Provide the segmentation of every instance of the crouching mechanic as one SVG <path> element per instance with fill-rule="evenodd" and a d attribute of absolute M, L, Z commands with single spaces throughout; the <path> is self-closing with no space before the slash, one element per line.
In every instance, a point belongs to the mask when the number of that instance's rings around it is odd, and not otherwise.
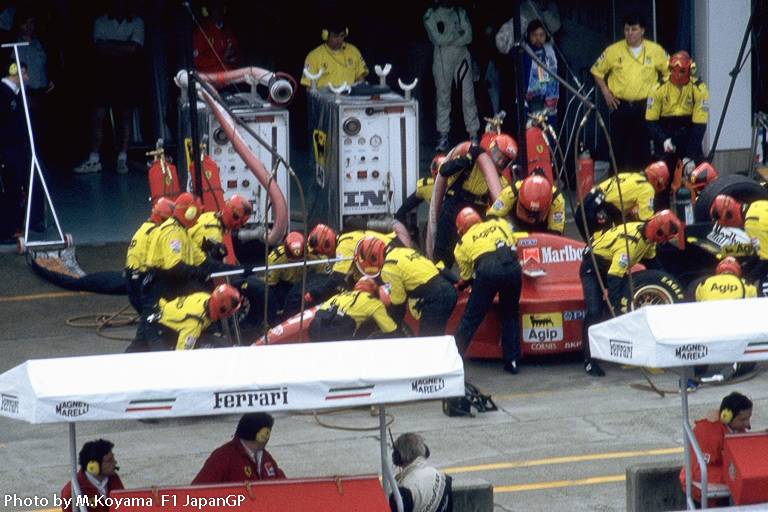
<path fill-rule="evenodd" d="M 160 197 L 153 206 L 149 219 L 144 222 L 135 233 L 130 242 L 126 257 L 126 265 L 124 273 L 128 298 L 131 304 L 137 312 L 141 313 L 143 307 L 141 301 L 141 284 L 146 276 L 147 268 L 147 253 L 152 233 L 155 229 L 172 216 L 174 201 L 166 197 Z"/>
<path fill-rule="evenodd" d="M 593 188 L 584 198 L 582 202 L 584 210 L 583 216 L 581 206 L 576 209 L 575 219 L 577 226 L 584 240 L 610 228 L 622 224 L 623 216 L 627 217 L 631 215 L 638 221 L 647 221 L 652 218 L 654 211 L 654 202 L 656 194 L 664 190 L 669 182 L 670 178 L 669 168 L 663 160 L 651 164 L 645 169 L 644 173 L 624 172 L 603 181 Z M 586 219 L 586 233 L 583 219 Z"/>
<path fill-rule="evenodd" d="M 757 297 L 756 287 L 741 277 L 741 266 L 734 256 L 728 256 L 718 263 L 716 270 L 716 275 L 708 278 L 697 286 L 695 293 L 695 301 L 727 300 L 732 299 L 753 298 Z"/>
<path fill-rule="evenodd" d="M 435 336 L 444 334 L 447 322 L 455 307 L 457 300 L 457 292 L 453 285 L 431 261 L 413 249 L 401 247 L 387 247 L 383 241 L 371 235 L 360 240 L 355 249 L 354 260 L 356 267 L 364 276 L 375 277 L 380 275 L 383 282 L 387 285 L 391 303 L 389 310 L 392 317 L 399 325 L 404 320 L 408 299 L 417 299 L 414 308 L 420 315 L 420 319 L 418 336 Z"/>
<path fill-rule="evenodd" d="M 473 286 L 460 322 L 454 334 L 459 353 L 464 354 L 477 329 L 485 317 L 493 302 L 495 295 L 499 294 L 498 315 L 501 322 L 502 344 L 505 371 L 515 374 L 519 373 L 520 345 L 519 304 L 522 286 L 522 271 L 518 261 L 516 250 L 516 239 L 505 219 L 493 218 L 483 223 L 480 217 L 472 208 L 464 208 L 456 219 L 457 232 L 461 238 L 454 251 L 460 271 L 460 279 Z"/>
<path fill-rule="evenodd" d="M 586 310 L 585 318 L 582 327 L 583 354 L 585 371 L 592 376 L 603 377 L 605 373 L 591 356 L 589 344 L 588 328 L 603 318 L 608 308 L 615 316 L 628 310 L 628 300 L 624 293 L 627 275 L 635 264 L 642 262 L 651 268 L 661 268 L 656 256 L 656 246 L 677 237 L 682 232 L 682 225 L 677 217 L 668 209 L 655 214 L 648 222 L 629 222 L 624 225 L 617 226 L 603 233 L 589 246 L 585 249 L 580 272 Z M 601 285 L 601 281 L 605 288 L 605 293 Z"/>
<path fill-rule="evenodd" d="M 236 288 L 227 284 L 221 284 L 214 289 L 212 293 L 199 292 L 177 298 L 169 301 L 162 298 L 159 301 L 157 311 L 148 318 L 153 332 L 151 339 L 137 339 L 132 343 L 129 351 L 144 351 L 148 349 L 157 350 L 153 347 L 163 347 L 167 349 L 188 350 L 196 348 L 230 347 L 228 340 L 204 332 L 212 323 L 230 316 L 240 308 L 241 297 Z"/>
<path fill-rule="evenodd" d="M 545 232 L 562 235 L 565 223 L 565 201 L 562 195 L 545 177 L 538 175 L 532 175 L 504 188 L 500 195 L 487 212 L 488 216 L 504 217 L 512 213 L 511 220 L 517 229 L 522 231 Z"/>
<path fill-rule="evenodd" d="M 422 436 L 414 433 L 404 433 L 394 441 L 392 457 L 392 463 L 402 469 L 395 478 L 400 495 L 402 499 L 404 512 L 448 512 L 453 510 L 452 483 L 452 478 L 427 463 L 426 459 L 430 457 L 430 452 Z M 393 512 L 397 512 L 396 498 L 393 493 L 390 497 L 390 507 Z"/>
<path fill-rule="evenodd" d="M 359 279 L 351 292 L 347 291 L 339 293 L 329 300 L 320 305 L 308 328 L 308 335 L 311 342 L 326 341 L 349 340 L 354 338 L 357 331 L 365 322 L 372 319 L 386 338 L 396 336 L 399 332 L 397 325 L 387 313 L 386 308 L 388 297 L 372 278 L 363 276 Z"/>
<path fill-rule="evenodd" d="M 716 196 L 711 206 L 710 213 L 713 220 L 722 226 L 739 228 L 743 229 L 751 241 L 756 256 L 758 260 L 757 264 L 753 266 L 750 272 L 750 279 L 758 283 L 758 296 L 768 296 L 768 200 L 757 200 L 750 204 L 740 202 L 728 195 L 721 194 Z"/>

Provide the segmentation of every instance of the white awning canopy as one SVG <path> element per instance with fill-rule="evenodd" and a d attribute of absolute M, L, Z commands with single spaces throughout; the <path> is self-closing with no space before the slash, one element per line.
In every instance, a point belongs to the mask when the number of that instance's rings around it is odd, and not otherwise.
<path fill-rule="evenodd" d="M 651 306 L 647 306 L 593 326 L 589 330 L 589 340 L 591 353 L 594 358 L 618 363 L 657 368 L 767 360 L 768 357 L 768 297 L 744 300 L 730 300 Z"/>
<path fill-rule="evenodd" d="M 44 423 L 214 415 L 259 411 L 306 410 L 439 399 L 464 395 L 464 368 L 452 336 L 351 341 L 183 351 L 123 354 L 30 360 L 0 375 L 1 415 L 33 423 Z M 109 378 L 96 378 L 107 373 Z"/>

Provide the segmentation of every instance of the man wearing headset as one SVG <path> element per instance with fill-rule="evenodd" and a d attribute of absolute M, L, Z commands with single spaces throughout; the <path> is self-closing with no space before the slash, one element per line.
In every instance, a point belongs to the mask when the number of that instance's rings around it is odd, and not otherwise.
<path fill-rule="evenodd" d="M 259 412 L 244 414 L 239 421 L 234 438 L 212 452 L 191 484 L 192 485 L 239 482 L 250 480 L 285 479 L 285 475 L 271 455 L 265 449 L 270 437 L 272 428 L 274 424 L 274 419 L 269 413 Z"/>
<path fill-rule="evenodd" d="M 337 18 L 326 24 L 327 28 L 322 30 L 322 37 L 324 43 L 312 50 L 306 57 L 304 67 L 310 74 L 315 75 L 322 69 L 322 74 L 317 80 L 317 87 L 326 87 L 330 84 L 337 88 L 346 82 L 350 86 L 364 81 L 369 72 L 366 64 L 359 50 L 352 44 L 345 42 L 349 30 L 341 19 Z M 300 84 L 310 87 L 311 83 L 310 79 L 303 75 Z"/>
<path fill-rule="evenodd" d="M 405 433 L 398 437 L 394 442 L 392 457 L 393 464 L 401 468 L 400 473 L 395 477 L 402 500 L 404 512 L 445 512 L 453 510 L 452 489 L 451 477 L 429 465 L 426 461 L 430 454 L 422 436 L 414 433 Z M 390 495 L 390 507 L 393 512 L 398 511 L 395 496 Z"/>
<path fill-rule="evenodd" d="M 726 474 L 723 467 L 724 439 L 725 435 L 731 433 L 742 433 L 751 428 L 750 420 L 753 408 L 753 403 L 749 398 L 737 392 L 733 392 L 722 399 L 719 410 L 710 410 L 705 417 L 697 421 L 693 429 L 693 433 L 706 461 L 707 469 L 707 482 L 709 484 L 726 484 Z M 691 450 L 692 481 L 701 482 L 701 470 L 694 452 Z M 708 507 L 729 506 L 729 498 L 708 498 Z M 684 493 L 686 489 L 686 477 L 685 466 L 683 466 L 679 476 Z M 693 486 L 693 499 L 701 506 L 701 490 Z"/>
<path fill-rule="evenodd" d="M 108 498 L 111 491 L 125 489 L 117 471 L 117 462 L 112 451 L 114 443 L 103 439 L 86 442 L 79 453 L 78 460 L 80 467 L 77 477 L 81 495 L 87 497 L 88 505 L 86 509 L 90 512 L 108 512 L 110 507 L 103 499 Z M 64 486 L 61 492 L 62 512 L 67 512 L 79 510 L 74 504 L 71 481 Z"/>

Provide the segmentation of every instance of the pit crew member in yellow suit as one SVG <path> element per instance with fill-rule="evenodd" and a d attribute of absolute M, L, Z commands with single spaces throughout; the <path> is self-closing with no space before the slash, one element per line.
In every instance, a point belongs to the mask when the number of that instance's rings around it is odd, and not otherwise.
<path fill-rule="evenodd" d="M 384 335 L 394 336 L 399 332 L 396 322 L 386 312 L 386 294 L 380 295 L 379 287 L 373 278 L 362 276 L 355 285 L 353 291 L 345 291 L 336 295 L 329 300 L 320 305 L 308 328 L 308 335 L 311 342 L 323 341 L 352 340 L 360 327 L 369 320 L 373 320 Z M 384 302 L 379 298 L 385 297 Z"/>
<path fill-rule="evenodd" d="M 671 56 L 669 60 L 670 76 L 654 85 L 648 97 L 645 117 L 648 129 L 654 143 L 655 154 L 672 153 L 683 162 L 683 169 L 687 175 L 703 160 L 702 141 L 707 125 L 710 99 L 707 87 L 699 78 L 691 76 L 694 65 L 687 52 L 679 51 Z"/>
<path fill-rule="evenodd" d="M 355 249 L 354 258 L 355 264 L 362 275 L 371 277 L 380 276 L 389 294 L 391 305 L 389 309 L 390 315 L 399 324 L 403 321 L 408 299 L 416 299 L 415 309 L 420 315 L 418 336 L 435 336 L 444 334 L 447 321 L 454 309 L 457 301 L 457 292 L 454 286 L 430 260 L 420 254 L 416 250 L 403 247 L 387 247 L 382 240 L 370 236 L 362 239 Z"/>
<path fill-rule="evenodd" d="M 696 301 L 705 301 L 734 299 L 753 298 L 757 297 L 757 291 L 755 286 L 748 283 L 745 279 L 741 277 L 741 266 L 734 256 L 728 256 L 718 263 L 716 270 L 716 275 L 710 277 L 698 285 L 695 291 L 695 297 Z"/>
<path fill-rule="evenodd" d="M 522 286 L 522 271 L 518 261 L 516 250 L 516 239 L 507 221 L 503 218 L 493 217 L 484 222 L 473 208 L 465 208 L 459 214 L 456 221 L 457 231 L 461 237 L 454 250 L 456 261 L 459 266 L 461 279 L 466 283 L 471 283 L 472 289 L 462 317 L 454 335 L 460 355 L 464 353 L 491 306 L 495 296 L 499 295 L 498 316 L 501 322 L 501 339 L 505 371 L 514 374 L 518 374 L 521 356 L 520 349 L 520 335 L 519 304 Z"/>
<path fill-rule="evenodd" d="M 126 264 L 124 274 L 129 301 L 136 311 L 140 314 L 142 309 L 141 296 L 141 283 L 146 276 L 147 266 L 147 253 L 151 236 L 154 230 L 172 215 L 174 201 L 166 197 L 160 197 L 153 206 L 150 218 L 145 221 L 134 234 L 129 244 L 126 257 Z"/>
<path fill-rule="evenodd" d="M 660 265 L 656 259 L 656 246 L 678 236 L 683 229 L 679 219 L 668 209 L 655 214 L 648 222 L 629 222 L 625 225 L 616 226 L 596 237 L 591 247 L 597 264 L 596 269 L 588 246 L 585 250 L 580 272 L 586 310 L 585 318 L 582 327 L 583 353 L 585 370 L 589 375 L 601 377 L 605 374 L 596 361 L 592 359 L 589 346 L 588 330 L 591 325 L 600 321 L 610 305 L 615 315 L 625 312 L 627 308 L 627 300 L 623 292 L 628 273 L 634 265 L 642 261 L 649 267 L 659 268 Z M 604 292 L 600 285 L 600 280 L 606 288 Z"/>
<path fill-rule="evenodd" d="M 197 254 L 187 230 L 195 224 L 201 212 L 201 204 L 198 198 L 186 192 L 179 195 L 174 202 L 173 215 L 151 233 L 147 253 L 147 273 L 141 285 L 141 298 L 142 308 L 136 337 L 125 351 L 130 352 L 137 350 L 146 342 L 154 343 L 155 339 L 149 326 L 149 316 L 155 311 L 160 297 L 169 300 L 204 289 L 200 282 L 205 281 L 208 277 L 200 266 L 203 261 Z M 149 345 L 151 350 L 163 350 L 162 346 Z"/>
<path fill-rule="evenodd" d="M 499 174 L 517 157 L 517 144 L 512 137 L 503 133 L 491 138 L 486 148 L 475 144 L 463 143 L 452 150 L 456 155 L 440 165 L 439 174 L 447 179 L 447 186 L 436 228 L 433 259 L 437 262 L 442 261 L 447 269 L 451 268 L 454 262 L 453 251 L 458 239 L 455 227 L 456 216 L 465 207 L 470 206 L 476 209 L 481 215 L 485 214 L 491 196 L 487 180 L 476 161 L 483 152 L 488 152 Z"/>
<path fill-rule="evenodd" d="M 503 189 L 500 196 L 487 211 L 487 216 L 504 217 L 511 213 L 511 220 L 517 229 L 521 231 L 545 232 L 562 235 L 565 223 L 565 201 L 562 195 L 544 176 L 532 175 L 514 183 L 514 187 L 510 185 Z"/>
<path fill-rule="evenodd" d="M 664 190 L 669 182 L 670 176 L 667 164 L 663 161 L 658 161 L 649 165 L 643 173 L 626 172 L 607 179 L 598 184 L 584 197 L 583 204 L 585 213 L 583 217 L 580 205 L 576 210 L 575 219 L 578 228 L 585 241 L 590 236 L 596 236 L 601 232 L 622 223 L 622 211 L 627 220 L 647 221 L 651 219 L 654 213 L 654 201 L 656 193 Z M 584 217 L 587 221 L 588 236 L 584 230 Z"/>
<path fill-rule="evenodd" d="M 750 204 L 737 201 L 731 196 L 720 194 L 713 200 L 710 212 L 712 219 L 722 226 L 742 228 L 750 239 L 758 262 L 751 269 L 749 277 L 752 281 L 759 282 L 758 289 L 759 296 L 768 296 L 768 200 L 757 200 Z"/>
<path fill-rule="evenodd" d="M 220 284 L 211 293 L 199 292 L 190 295 L 178 297 L 169 301 L 161 298 L 159 302 L 159 311 L 150 317 L 150 323 L 154 329 L 154 337 L 168 349 L 183 350 L 189 350 L 195 348 L 208 348 L 229 346 L 228 341 L 204 332 L 211 323 L 229 317 L 239 309 L 241 302 L 241 297 L 236 288 L 227 284 Z"/>
<path fill-rule="evenodd" d="M 369 72 L 364 59 L 356 46 L 346 42 L 348 30 L 343 21 L 337 19 L 327 23 L 327 28 L 322 31 L 322 38 L 324 43 L 312 50 L 305 59 L 304 69 L 314 76 L 322 69 L 322 74 L 317 81 L 317 87 L 326 87 L 330 85 L 338 88 L 345 82 L 350 86 L 364 81 Z M 302 74 L 301 84 L 308 87 L 311 85 L 311 80 Z"/>

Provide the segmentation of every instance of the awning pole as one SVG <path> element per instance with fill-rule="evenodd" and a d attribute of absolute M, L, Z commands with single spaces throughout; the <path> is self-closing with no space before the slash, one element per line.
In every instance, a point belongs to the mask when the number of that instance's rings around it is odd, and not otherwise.
<path fill-rule="evenodd" d="M 382 474 L 384 478 L 384 489 L 388 498 L 390 494 L 394 494 L 398 512 L 403 512 L 403 502 L 389 462 L 387 445 L 386 414 L 384 404 L 379 404 L 380 433 L 380 444 L 381 454 Z"/>
<path fill-rule="evenodd" d="M 75 422 L 70 422 L 69 427 L 70 461 L 71 459 L 70 469 L 72 505 L 72 510 L 75 509 L 74 504 L 78 502 L 78 497 L 82 495 L 82 494 L 77 477 L 77 459 L 76 426 Z M 80 512 L 88 512 L 86 507 L 82 503 L 79 507 Z"/>

